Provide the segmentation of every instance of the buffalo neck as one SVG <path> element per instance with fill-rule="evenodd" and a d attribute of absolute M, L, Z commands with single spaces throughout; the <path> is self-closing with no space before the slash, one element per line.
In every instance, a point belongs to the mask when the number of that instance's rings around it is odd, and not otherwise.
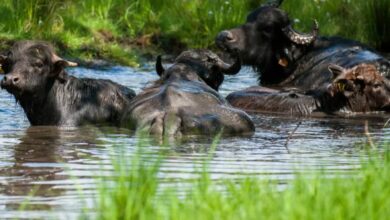
<path fill-rule="evenodd" d="M 302 54 L 297 52 L 302 50 L 301 48 L 293 47 L 293 45 L 291 44 L 283 46 L 277 44 L 277 42 L 273 42 L 272 46 L 265 47 L 261 49 L 264 52 L 257 59 L 255 68 L 261 75 L 260 80 L 262 85 L 274 85 L 278 84 L 282 82 L 289 77 L 296 67 L 294 63 L 297 58 L 295 54 Z M 283 64 L 281 63 L 282 59 L 285 63 Z M 276 53 L 271 52 L 276 50 Z M 286 55 L 286 50 L 288 52 Z"/>
<path fill-rule="evenodd" d="M 49 80 L 45 87 L 43 91 L 31 94 L 26 94 L 17 99 L 24 111 L 28 119 L 32 125 L 56 125 L 60 123 L 61 114 L 58 108 L 55 97 L 58 95 L 58 87 L 64 86 L 64 84 L 55 79 Z"/>
<path fill-rule="evenodd" d="M 199 81 L 204 82 L 198 74 L 197 71 L 199 71 L 198 69 L 183 63 L 178 63 L 173 65 L 167 72 L 167 74 L 164 78 L 163 81 L 174 81 L 178 80 L 195 81 Z"/>
<path fill-rule="evenodd" d="M 361 107 L 365 105 L 361 102 L 363 101 L 364 103 L 364 98 L 365 97 L 356 95 L 356 94 L 352 97 L 347 98 L 341 93 L 337 93 L 333 95 L 331 95 L 325 89 L 321 89 L 317 90 L 311 91 L 308 94 L 314 97 L 316 101 L 317 109 L 322 112 L 325 112 L 329 114 L 342 111 L 345 112 L 359 112 L 364 111 L 366 110 Z"/>

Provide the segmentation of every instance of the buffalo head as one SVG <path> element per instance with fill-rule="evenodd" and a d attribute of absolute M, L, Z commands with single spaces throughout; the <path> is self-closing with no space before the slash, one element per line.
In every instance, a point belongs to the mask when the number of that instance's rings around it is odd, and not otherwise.
<path fill-rule="evenodd" d="M 390 111 L 390 81 L 379 73 L 375 65 L 369 64 L 360 64 L 360 65 L 347 69 L 337 65 L 330 65 L 329 69 L 333 74 L 333 82 L 328 86 L 328 90 L 332 96 L 339 94 L 343 95 L 348 101 L 351 110 L 356 111 L 377 111 L 379 110 Z"/>
<path fill-rule="evenodd" d="M 272 83 L 277 83 L 281 80 L 265 79 L 267 74 L 273 74 L 274 77 L 287 75 L 288 69 L 298 53 L 296 48 L 309 46 L 314 42 L 318 34 L 318 25 L 315 20 L 311 34 L 305 34 L 299 33 L 292 28 L 292 23 L 286 12 L 278 8 L 282 1 L 272 2 L 262 6 L 251 12 L 247 17 L 246 22 L 242 25 L 232 29 L 223 31 L 218 34 L 216 38 L 216 43 L 219 47 L 228 51 L 237 50 L 244 64 L 252 65 L 258 68 L 262 75 L 262 80 Z"/>
<path fill-rule="evenodd" d="M 15 43 L 8 53 L 0 56 L 0 63 L 4 73 L 5 74 L 1 82 L 1 88 L 5 89 L 17 98 L 24 94 L 39 94 L 45 91 L 49 83 L 57 79 L 65 80 L 66 74 L 63 69 L 68 66 L 76 66 L 77 64 L 72 62 L 66 61 L 55 54 L 51 46 L 43 42 L 25 41 L 21 41 L 16 43 Z"/>
<path fill-rule="evenodd" d="M 166 71 L 162 65 L 161 58 L 162 57 L 158 56 L 156 64 L 156 70 L 158 74 L 161 78 L 161 80 L 167 80 L 170 78 L 178 78 L 176 77 L 185 78 L 191 80 L 196 80 L 200 78 L 202 80 L 208 85 L 214 89 L 217 90 L 222 83 L 224 78 L 224 74 L 231 75 L 237 74 L 241 67 L 241 62 L 238 56 L 235 57 L 235 62 L 232 64 L 228 64 L 226 63 L 214 53 L 208 50 L 200 49 L 194 49 L 192 50 L 184 51 L 176 58 L 174 64 L 170 67 Z"/>

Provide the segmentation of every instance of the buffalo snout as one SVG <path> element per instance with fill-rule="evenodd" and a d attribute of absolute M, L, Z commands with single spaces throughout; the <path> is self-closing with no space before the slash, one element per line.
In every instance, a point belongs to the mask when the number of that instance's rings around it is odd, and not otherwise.
<path fill-rule="evenodd" d="M 215 39 L 215 42 L 218 47 L 229 52 L 231 52 L 235 50 L 237 50 L 237 52 L 242 52 L 243 47 L 242 43 L 242 39 L 241 39 L 243 35 L 242 31 L 243 30 L 235 28 L 237 29 L 225 30 L 220 32 Z"/>
<path fill-rule="evenodd" d="M 217 35 L 216 39 L 217 43 L 222 44 L 228 42 L 232 42 L 236 41 L 236 40 L 232 32 L 230 31 L 225 30 L 221 32 Z"/>
<path fill-rule="evenodd" d="M 1 81 L 1 87 L 2 89 L 6 89 L 11 88 L 18 87 L 20 83 L 20 76 L 16 74 L 6 74 Z"/>

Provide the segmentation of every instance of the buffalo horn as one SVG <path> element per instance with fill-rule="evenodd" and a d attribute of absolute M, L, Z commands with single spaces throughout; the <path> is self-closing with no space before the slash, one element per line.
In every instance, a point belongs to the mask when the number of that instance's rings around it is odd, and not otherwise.
<path fill-rule="evenodd" d="M 218 59 L 217 64 L 216 62 L 217 67 L 221 70 L 221 72 L 227 75 L 234 75 L 238 73 L 240 71 L 241 67 L 241 61 L 238 55 L 237 54 L 235 62 L 232 64 L 231 65 L 226 63 L 219 58 Z"/>
<path fill-rule="evenodd" d="M 65 66 L 70 67 L 74 67 L 78 66 L 78 64 L 74 62 L 68 61 L 63 59 L 57 55 L 55 54 L 53 54 L 52 57 L 52 62 L 55 63 L 59 61 L 60 61 L 64 62 Z"/>
<path fill-rule="evenodd" d="M 165 70 L 162 64 L 162 59 L 161 55 L 159 55 L 157 56 L 156 65 L 156 71 L 159 76 L 162 76 L 165 71 Z"/>
<path fill-rule="evenodd" d="M 314 42 L 318 34 L 319 26 L 317 21 L 315 19 L 313 23 L 312 33 L 308 34 L 305 34 L 299 33 L 292 28 L 290 24 L 286 27 L 282 29 L 285 35 L 293 42 L 299 45 L 309 45 Z"/>
<path fill-rule="evenodd" d="M 328 67 L 328 70 L 332 73 L 333 77 L 334 78 L 335 78 L 342 74 L 345 70 L 344 68 L 338 65 L 334 64 L 330 64 Z"/>

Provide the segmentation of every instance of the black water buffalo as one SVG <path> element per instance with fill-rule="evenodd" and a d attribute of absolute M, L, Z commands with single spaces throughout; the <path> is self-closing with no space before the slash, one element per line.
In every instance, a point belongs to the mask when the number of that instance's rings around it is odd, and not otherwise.
<path fill-rule="evenodd" d="M 328 70 L 329 64 L 336 64 L 345 68 L 350 68 L 363 63 L 374 64 L 380 73 L 386 77 L 390 77 L 390 61 L 386 59 L 368 47 L 358 42 L 338 37 L 322 37 L 318 36 L 318 24 L 315 22 L 312 32 L 308 34 L 297 33 L 292 27 L 292 23 L 286 12 L 278 8 L 279 4 L 283 1 L 279 1 L 275 4 L 269 4 L 261 6 L 252 12 L 247 16 L 246 23 L 238 27 L 220 32 L 216 38 L 216 44 L 220 47 L 228 51 L 238 51 L 244 64 L 254 66 L 261 75 L 259 79 L 262 85 L 290 86 L 299 88 L 305 90 L 318 88 L 320 86 L 331 81 L 332 76 Z"/>
<path fill-rule="evenodd" d="M 32 125 L 49 125 L 76 126 L 84 124 L 95 124 L 99 123 L 115 125 L 119 123 L 123 113 L 128 106 L 131 100 L 135 95 L 134 91 L 109 80 L 103 80 L 83 78 L 81 79 L 68 75 L 64 67 L 75 66 L 78 64 L 67 61 L 57 56 L 51 46 L 44 42 L 25 41 L 21 41 L 14 44 L 7 55 L 0 56 L 0 63 L 5 74 L 1 82 L 1 88 L 6 90 L 13 95 L 22 107 Z"/>
<path fill-rule="evenodd" d="M 254 126 L 249 116 L 244 112 L 231 107 L 223 97 L 216 92 L 223 79 L 223 74 L 236 74 L 241 68 L 240 60 L 238 58 L 235 63 L 230 65 L 225 63 L 216 55 L 210 51 L 206 50 L 190 50 L 182 53 L 176 58 L 174 64 L 165 71 L 162 65 L 159 57 L 156 63 L 156 68 L 160 78 L 149 87 L 145 88 L 142 92 L 133 99 L 131 106 L 124 120 L 132 128 L 149 132 L 150 134 L 160 136 L 165 135 L 200 134 L 212 135 L 223 131 L 223 134 L 251 134 L 254 130 Z"/>
<path fill-rule="evenodd" d="M 303 91 L 296 89 L 287 88 L 280 90 L 271 89 L 257 86 L 249 88 L 245 90 L 232 93 L 226 98 L 233 106 L 251 112 L 272 112 L 296 115 L 312 115 L 318 113 L 322 113 L 333 114 L 342 112 L 345 113 L 351 112 L 390 111 L 390 80 L 382 76 L 378 71 L 375 65 L 369 64 L 360 64 L 350 69 L 346 69 L 337 65 L 329 65 L 329 71 L 333 76 L 332 82 L 322 87 L 315 90 Z"/>

